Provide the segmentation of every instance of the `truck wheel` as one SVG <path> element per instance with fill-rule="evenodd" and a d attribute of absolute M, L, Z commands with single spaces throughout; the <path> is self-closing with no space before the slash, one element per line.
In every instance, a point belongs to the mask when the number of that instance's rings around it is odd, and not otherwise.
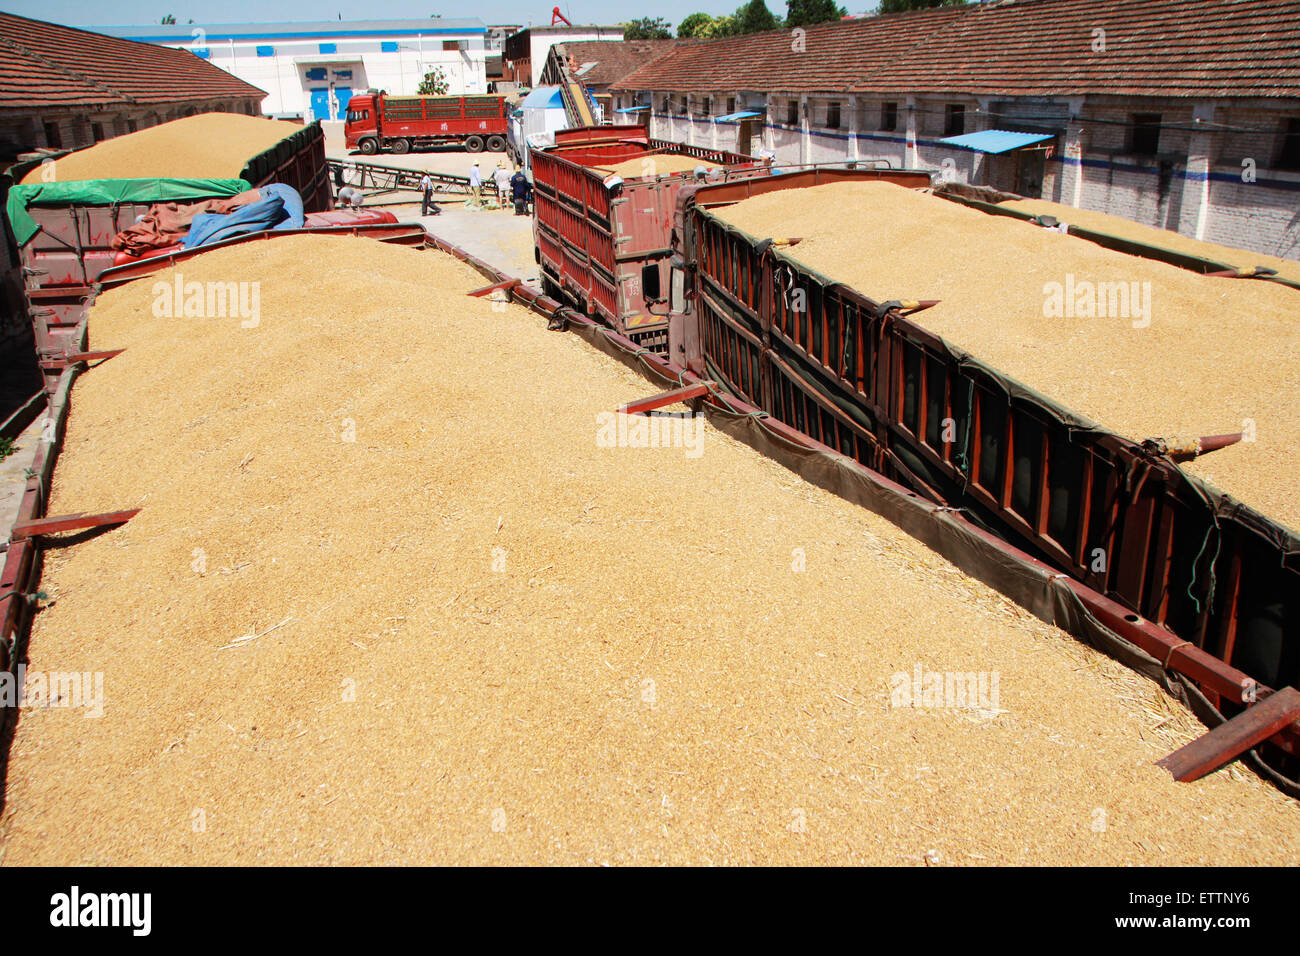
<path fill-rule="evenodd" d="M 486 143 L 486 150 L 493 152 L 503 152 L 506 148 L 506 143 L 503 137 L 496 135 L 489 137 Z"/>
<path fill-rule="evenodd" d="M 483 138 L 477 135 L 471 135 L 465 139 L 464 144 L 466 151 L 472 153 L 476 153 L 481 152 L 484 148 L 484 142 Z"/>
<path fill-rule="evenodd" d="M 395 140 L 392 144 L 392 151 L 396 154 L 405 154 L 410 152 L 411 147 L 411 143 L 409 139 L 402 138 Z"/>
<path fill-rule="evenodd" d="M 378 151 L 378 144 L 376 140 L 372 138 L 366 138 L 361 140 L 359 146 L 362 153 L 366 155 L 375 155 Z"/>

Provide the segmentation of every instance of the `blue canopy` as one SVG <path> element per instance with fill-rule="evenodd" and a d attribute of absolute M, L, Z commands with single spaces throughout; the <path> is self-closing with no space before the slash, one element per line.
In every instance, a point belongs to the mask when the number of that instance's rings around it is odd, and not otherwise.
<path fill-rule="evenodd" d="M 1043 134 L 994 130 L 986 130 L 940 139 L 941 143 L 981 152 L 995 154 L 1010 151 L 1053 138 L 1053 134 Z"/>
<path fill-rule="evenodd" d="M 634 107 L 621 108 L 614 111 L 616 113 L 625 114 L 651 110 L 651 106 L 636 106 Z"/>
<path fill-rule="evenodd" d="M 529 92 L 520 105 L 520 109 L 555 108 L 564 108 L 563 100 L 560 87 L 556 86 L 538 86 Z"/>
<path fill-rule="evenodd" d="M 744 119 L 756 117 L 763 115 L 760 111 L 741 111 L 717 117 L 715 121 L 722 122 L 732 122 Z"/>

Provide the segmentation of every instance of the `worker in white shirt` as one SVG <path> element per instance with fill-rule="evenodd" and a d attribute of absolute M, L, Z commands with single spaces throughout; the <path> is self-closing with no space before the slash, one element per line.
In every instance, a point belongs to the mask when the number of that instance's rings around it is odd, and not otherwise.
<path fill-rule="evenodd" d="M 477 207 L 481 205 L 481 195 L 482 179 L 478 163 L 476 162 L 471 166 L 470 177 L 471 205 Z"/>
<path fill-rule="evenodd" d="M 504 161 L 498 161 L 493 177 L 499 203 L 504 208 L 509 208 L 509 202 L 511 173 L 506 167 Z"/>
<path fill-rule="evenodd" d="M 427 172 L 422 176 L 419 185 L 422 196 L 422 216 L 429 216 L 431 207 L 435 215 L 438 209 L 433 205 L 432 197 L 433 183 Z"/>

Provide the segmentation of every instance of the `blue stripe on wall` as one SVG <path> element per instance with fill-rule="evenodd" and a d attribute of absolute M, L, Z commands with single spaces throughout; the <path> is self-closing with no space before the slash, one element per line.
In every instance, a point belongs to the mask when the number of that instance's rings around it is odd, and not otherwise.
<path fill-rule="evenodd" d="M 1254 184 L 1242 182 L 1239 174 L 1216 172 L 1206 173 L 1182 169 L 1173 171 L 1172 175 L 1193 182 L 1207 180 L 1246 185 L 1260 185 L 1270 188 L 1292 191 L 1300 191 L 1300 181 L 1258 178 Z M 1068 157 L 1053 157 L 1047 161 L 1107 170 L 1158 176 L 1160 168 L 1101 160 Z M 829 139 L 845 141 L 855 139 L 906 145 L 906 138 L 894 135 L 861 133 L 854 134 L 823 130 L 811 130 L 809 135 Z M 772 130 L 801 133 L 802 129 L 782 124 L 767 123 L 763 128 Z M 917 147 L 954 148 L 940 141 L 918 139 Z M 739 121 L 721 121 L 710 119 L 711 124 L 740 126 Z M 655 117 L 659 119 L 677 120 L 681 118 L 673 117 Z"/>
<path fill-rule="evenodd" d="M 382 36 L 427 36 L 440 34 L 459 35 L 486 35 L 487 30 L 441 28 L 422 30 L 379 30 L 349 35 L 336 32 L 267 33 L 230 34 L 212 30 L 205 30 L 206 40 L 250 40 L 301 39 L 305 40 L 334 39 L 364 39 Z M 182 44 L 189 42 L 184 36 L 129 36 L 121 38 L 141 42 L 164 44 Z"/>

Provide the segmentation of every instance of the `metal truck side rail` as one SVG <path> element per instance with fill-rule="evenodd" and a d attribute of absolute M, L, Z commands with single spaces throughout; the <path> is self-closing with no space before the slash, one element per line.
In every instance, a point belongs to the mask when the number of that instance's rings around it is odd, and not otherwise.
<path fill-rule="evenodd" d="M 401 190 L 419 191 L 422 178 L 428 176 L 439 192 L 470 194 L 470 182 L 468 177 L 347 160 L 329 160 L 328 165 L 331 178 L 336 183 L 341 176 L 346 184 L 368 191 L 369 195 L 380 195 Z M 349 178 L 348 171 L 355 171 L 356 175 Z"/>
<path fill-rule="evenodd" d="M 794 261 L 776 245 L 725 224 L 708 210 L 759 192 L 802 185 L 801 177 L 866 178 L 871 173 L 821 170 L 745 183 L 688 187 L 679 198 L 679 224 L 670 354 L 696 375 L 717 381 L 749 403 L 842 454 L 905 485 L 941 507 L 960 509 L 982 527 L 1113 603 L 1107 624 L 1128 624 L 1139 647 L 1152 628 L 1175 639 L 1162 663 L 1194 680 L 1214 707 L 1233 715 L 1243 707 L 1237 675 L 1243 673 L 1266 688 L 1293 685 L 1300 676 L 1300 646 L 1292 632 L 1300 631 L 1300 538 L 1279 524 L 1183 472 L 1160 444 L 1134 442 L 1106 431 L 954 347 L 907 317 L 916 304 L 877 302 Z M 1273 763 L 1294 778 L 1300 769 L 1293 739 L 1274 740 Z"/>

